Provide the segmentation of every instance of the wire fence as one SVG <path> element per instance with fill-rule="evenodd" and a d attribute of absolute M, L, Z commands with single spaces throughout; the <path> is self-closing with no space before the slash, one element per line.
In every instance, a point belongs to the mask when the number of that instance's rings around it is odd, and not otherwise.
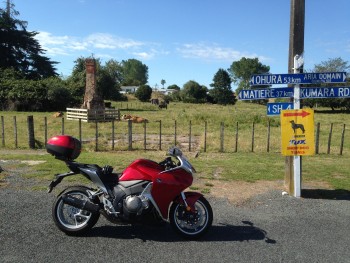
<path fill-rule="evenodd" d="M 165 121 L 160 120 L 151 122 L 134 123 L 130 120 L 126 121 L 95 122 L 89 123 L 84 122 L 80 119 L 76 121 L 69 121 L 62 118 L 54 122 L 46 117 L 37 119 L 30 115 L 25 119 L 18 121 L 16 116 L 5 118 L 1 116 L 1 148 L 40 149 L 44 148 L 47 141 L 51 136 L 68 134 L 78 138 L 83 144 L 85 149 L 95 151 L 108 151 L 157 150 L 163 150 L 175 145 L 186 151 L 221 152 L 280 152 L 281 133 L 280 127 L 272 126 L 269 122 L 265 124 L 258 123 L 242 124 L 235 122 L 227 123 L 221 122 L 218 127 L 207 121 L 195 125 L 190 121 L 186 123 L 175 120 Z M 315 154 L 338 154 L 342 155 L 345 151 L 349 151 L 350 146 L 346 139 L 346 124 L 332 124 L 322 125 L 318 122 L 315 126 Z"/>

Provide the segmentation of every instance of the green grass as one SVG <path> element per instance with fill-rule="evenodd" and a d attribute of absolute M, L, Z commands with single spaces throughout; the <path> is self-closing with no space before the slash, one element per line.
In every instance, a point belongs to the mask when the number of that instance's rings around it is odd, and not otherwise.
<path fill-rule="evenodd" d="M 193 153 L 185 153 L 193 164 L 197 171 L 196 177 L 204 179 L 209 182 L 205 184 L 205 189 L 209 190 L 212 185 L 209 181 L 219 180 L 232 181 L 236 180 L 240 181 L 255 182 L 261 180 L 284 180 L 284 168 L 285 158 L 277 153 L 200 153 L 199 158 L 194 158 Z M 350 180 L 349 171 L 350 169 L 349 156 L 329 155 L 320 155 L 303 157 L 303 182 L 324 182 L 336 189 L 341 189 L 350 191 Z M 47 183 L 52 180 L 54 174 L 59 173 L 66 172 L 67 169 L 64 163 L 55 159 L 50 154 L 38 155 L 36 151 L 31 151 L 31 155 L 21 150 L 13 151 L 17 154 L 10 154 L 3 150 L 0 150 L 0 159 L 5 160 L 38 160 L 47 162 L 28 167 L 23 176 L 38 179 Z M 83 152 L 77 160 L 84 163 L 94 163 L 102 166 L 108 164 L 113 166 L 116 172 L 120 172 L 129 164 L 134 160 L 138 158 L 145 158 L 160 161 L 165 157 L 165 151 L 121 151 L 119 152 Z M 82 180 L 82 177 L 78 179 L 74 176 L 66 179 L 73 181 Z M 17 168 L 13 167 L 8 170 Z"/>
<path fill-rule="evenodd" d="M 170 104 L 167 110 L 160 110 L 155 106 L 148 103 L 133 102 L 113 103 L 115 107 L 120 109 L 122 114 L 128 113 L 149 119 L 147 126 L 147 149 L 154 150 L 159 149 L 159 133 L 160 127 L 159 120 L 162 120 L 162 148 L 165 149 L 174 144 L 175 122 L 176 121 L 177 144 L 180 140 L 189 142 L 190 121 L 191 125 L 192 142 L 196 143 L 192 148 L 204 150 L 204 138 L 205 121 L 207 124 L 206 151 L 211 152 L 220 152 L 220 125 L 224 122 L 224 152 L 234 152 L 235 146 L 236 126 L 238 122 L 238 152 L 250 152 L 252 145 L 252 127 L 254 121 L 255 131 L 254 152 L 266 152 L 267 146 L 267 132 L 268 122 L 271 126 L 270 145 L 270 152 L 280 152 L 281 137 L 279 117 L 266 117 L 266 106 L 243 102 L 239 102 L 235 105 L 226 106 L 206 104 L 187 104 L 176 102 Z M 0 148 L 9 149 L 15 149 L 14 128 L 14 121 L 12 117 L 16 116 L 17 124 L 18 149 L 28 149 L 27 115 L 34 115 L 35 138 L 37 148 L 45 148 L 44 118 L 47 117 L 48 132 L 47 137 L 62 134 L 62 119 L 53 117 L 51 112 L 38 113 L 18 112 L 7 112 L 1 111 L 4 121 L 5 132 L 4 136 L 5 146 L 0 141 Z M 320 153 L 327 153 L 328 140 L 331 123 L 333 123 L 333 134 L 331 140 L 331 154 L 339 154 L 343 124 L 348 128 L 350 124 L 350 115 L 345 113 L 333 114 L 318 109 L 315 115 L 315 125 L 319 122 L 321 127 L 320 138 Z M 111 141 L 112 135 L 111 123 L 98 123 L 98 150 L 105 151 L 112 149 Z M 82 122 L 82 138 L 85 151 L 95 151 L 95 123 L 88 123 Z M 115 150 L 128 150 L 128 130 L 126 122 L 115 122 L 115 133 L 116 139 Z M 133 149 L 141 151 L 144 147 L 144 128 L 142 124 L 133 124 Z M 79 137 L 78 121 L 64 120 L 64 133 L 74 136 Z M 350 134 L 345 131 L 344 152 L 350 152 Z"/>
<path fill-rule="evenodd" d="M 110 164 L 119 172 L 135 159 L 142 157 L 157 160 L 164 158 L 167 148 L 174 144 L 174 125 L 176 120 L 177 128 L 177 140 L 188 141 L 190 120 L 193 139 L 198 142 L 197 148 L 193 148 L 192 152 L 188 152 L 188 147 L 184 143 L 181 147 L 199 172 L 197 177 L 213 180 L 241 180 L 252 182 L 259 180 L 284 180 L 285 158 L 280 153 L 281 136 L 280 127 L 280 119 L 276 117 L 270 118 L 266 116 L 266 106 L 242 102 L 229 106 L 205 104 L 187 104 L 176 102 L 170 104 L 167 110 L 160 110 L 154 105 L 132 101 L 127 103 L 111 103 L 115 107 L 120 109 L 122 114 L 128 113 L 149 119 L 147 126 L 147 151 L 143 151 L 143 125 L 133 125 L 133 151 L 128 151 L 127 122 L 116 122 L 116 138 L 115 151 L 111 151 L 111 123 L 99 123 L 98 147 L 99 151 L 95 153 L 95 123 L 82 123 L 83 151 L 78 161 L 87 163 Z M 321 127 L 320 138 L 320 155 L 303 157 L 303 181 L 318 181 L 327 183 L 336 189 L 350 190 L 350 178 L 349 174 L 350 166 L 350 133 L 346 130 L 344 144 L 343 155 L 339 155 L 342 129 L 345 123 L 347 130 L 350 125 L 350 115 L 343 113 L 335 114 L 329 113 L 328 109 L 318 109 L 315 113 L 315 125 L 319 122 Z M 0 159 L 12 159 L 23 160 L 29 158 L 35 160 L 45 160 L 46 163 L 30 167 L 24 176 L 51 180 L 53 174 L 68 170 L 63 163 L 46 154 L 42 155 L 24 155 L 21 150 L 28 149 L 27 120 L 28 115 L 34 115 L 35 136 L 38 148 L 44 148 L 44 117 L 47 117 L 48 131 L 48 138 L 62 133 L 62 119 L 53 117 L 51 112 L 36 113 L 20 112 L 1 112 L 4 120 L 5 134 L 5 147 L 0 140 Z M 64 120 L 64 133 L 79 137 L 77 121 Z M 18 154 L 7 154 L 8 150 L 15 149 L 13 115 L 17 120 L 18 146 Z M 224 123 L 224 152 L 220 153 L 220 123 Z M 333 122 L 333 131 L 331 147 L 331 154 L 326 154 L 330 127 Z M 271 126 L 270 153 L 266 151 L 267 129 L 269 121 Z M 159 120 L 162 120 L 162 151 L 158 151 L 159 133 Z M 204 137 L 204 125 L 207 121 L 207 151 L 203 153 Z M 239 125 L 238 152 L 234 151 L 235 145 L 236 123 Z M 255 122 L 255 133 L 254 152 L 251 152 L 252 140 L 252 126 Z M 199 158 L 194 159 L 193 155 L 200 150 Z"/>

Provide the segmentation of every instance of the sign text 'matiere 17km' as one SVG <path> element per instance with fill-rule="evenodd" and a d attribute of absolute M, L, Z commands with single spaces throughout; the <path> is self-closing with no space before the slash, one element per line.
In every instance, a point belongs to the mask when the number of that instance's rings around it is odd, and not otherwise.
<path fill-rule="evenodd" d="M 242 90 L 240 91 L 238 96 L 240 100 L 254 100 L 258 99 L 279 98 L 288 98 L 293 97 L 294 93 L 294 90 L 290 88 L 277 88 L 273 89 L 262 89 Z"/>
<path fill-rule="evenodd" d="M 300 89 L 300 99 L 315 98 L 350 98 L 350 87 L 304 87 Z M 267 89 L 262 89 L 242 90 L 239 92 L 238 97 L 241 100 L 253 100 L 275 98 L 290 98 L 294 96 L 294 89 L 290 88 L 271 88 Z"/>
<path fill-rule="evenodd" d="M 250 81 L 250 85 L 264 85 L 285 84 L 306 84 L 329 83 L 342 83 L 346 82 L 347 72 L 328 72 L 326 73 L 307 73 L 285 74 L 269 74 L 253 75 Z"/>

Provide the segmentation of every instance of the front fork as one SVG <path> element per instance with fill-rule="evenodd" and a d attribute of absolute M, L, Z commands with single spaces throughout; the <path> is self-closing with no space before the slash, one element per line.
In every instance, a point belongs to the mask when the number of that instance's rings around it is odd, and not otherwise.
<path fill-rule="evenodd" d="M 181 192 L 181 198 L 180 203 L 183 203 L 186 208 L 186 212 L 187 211 L 195 212 L 195 204 L 199 198 L 201 198 L 203 195 L 197 192 Z"/>

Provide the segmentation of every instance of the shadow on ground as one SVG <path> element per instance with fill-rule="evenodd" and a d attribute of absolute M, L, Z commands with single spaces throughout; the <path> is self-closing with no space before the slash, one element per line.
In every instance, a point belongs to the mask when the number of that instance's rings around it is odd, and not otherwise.
<path fill-rule="evenodd" d="M 86 237 L 98 237 L 122 239 L 140 239 L 145 242 L 151 240 L 161 242 L 181 242 L 185 240 L 175 233 L 168 223 L 162 227 L 135 225 L 133 226 L 128 225 L 124 226 L 106 225 L 98 227 L 95 227 L 84 235 Z M 255 226 L 249 221 L 241 221 L 245 225 L 238 226 L 221 223 L 212 226 L 210 230 L 204 236 L 197 240 L 198 242 L 227 241 L 237 241 L 241 242 L 245 241 L 247 242 L 255 240 L 260 240 L 270 244 L 276 244 L 275 240 L 269 238 L 266 231 Z"/>
<path fill-rule="evenodd" d="M 301 193 L 301 194 L 303 198 L 316 199 L 320 199 L 339 200 L 349 200 L 350 202 L 350 191 L 342 189 L 331 190 L 319 189 L 303 189 Z"/>

